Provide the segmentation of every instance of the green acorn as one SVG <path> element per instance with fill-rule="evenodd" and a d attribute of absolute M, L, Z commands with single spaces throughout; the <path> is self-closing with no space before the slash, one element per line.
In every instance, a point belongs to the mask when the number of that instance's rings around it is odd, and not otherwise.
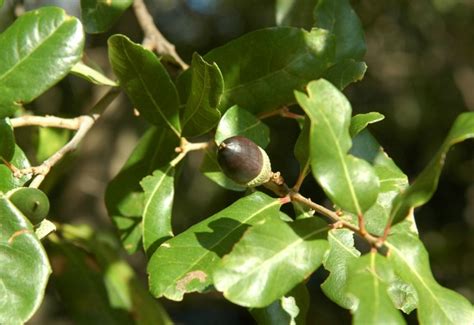
<path fill-rule="evenodd" d="M 225 139 L 218 147 L 217 159 L 220 166 L 225 175 L 237 183 L 250 187 L 255 187 L 263 184 L 269 181 L 272 175 L 271 165 L 268 156 L 264 150 L 248 138 L 241 136 L 236 136 Z"/>

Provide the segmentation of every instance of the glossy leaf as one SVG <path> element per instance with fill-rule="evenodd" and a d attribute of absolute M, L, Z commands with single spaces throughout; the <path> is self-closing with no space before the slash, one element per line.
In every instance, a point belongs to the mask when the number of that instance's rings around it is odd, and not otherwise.
<path fill-rule="evenodd" d="M 309 306 L 309 293 L 305 284 L 301 283 L 285 295 L 268 306 L 263 308 L 254 308 L 250 310 L 252 315 L 259 325 L 279 325 L 283 324 L 294 325 L 302 325 L 306 324 L 306 319 Z"/>
<path fill-rule="evenodd" d="M 381 114 L 377 112 L 369 112 L 371 113 L 359 114 L 356 115 L 351 118 L 350 129 L 349 128 L 350 136 L 353 138 L 363 130 L 370 124 L 378 122 L 384 119 L 384 115 Z"/>
<path fill-rule="evenodd" d="M 235 182 L 226 176 L 222 171 L 217 161 L 217 157 L 216 148 L 211 148 L 206 150 L 200 170 L 205 176 L 220 186 L 226 189 L 236 191 L 244 191 L 248 188 Z"/>
<path fill-rule="evenodd" d="M 103 231 L 95 233 L 89 226 L 73 226 L 65 224 L 61 228 L 63 239 L 57 239 L 48 245 L 54 271 L 53 276 L 56 292 L 75 323 L 82 324 L 171 324 L 170 320 L 160 304 L 148 293 L 139 280 L 133 269 L 120 255 L 120 248 L 114 237 Z"/>
<path fill-rule="evenodd" d="M 45 219 L 49 211 L 50 206 L 48 197 L 40 190 L 36 188 L 30 188 L 24 187 L 22 188 L 17 188 L 10 191 L 6 194 L 7 197 L 28 220 L 34 225 L 38 224 Z"/>
<path fill-rule="evenodd" d="M 88 81 L 94 84 L 106 86 L 116 87 L 119 85 L 115 82 L 108 78 L 100 72 L 90 67 L 82 62 L 78 62 L 71 68 L 71 73 Z"/>
<path fill-rule="evenodd" d="M 403 220 L 408 216 L 410 209 L 420 206 L 428 202 L 436 190 L 440 174 L 445 161 L 446 155 L 451 146 L 468 139 L 474 138 L 474 112 L 460 114 L 455 121 L 449 133 L 437 153 L 427 166 L 408 189 L 396 197 L 390 215 L 393 225 Z"/>
<path fill-rule="evenodd" d="M 288 26 L 301 27 L 307 29 L 311 28 L 313 21 L 313 17 L 312 13 L 315 6 L 318 0 L 276 0 L 275 8 L 276 14 L 276 24 L 279 26 Z"/>
<path fill-rule="evenodd" d="M 106 1 L 86 0 L 81 0 L 81 20 L 83 21 L 85 29 L 87 33 L 101 33 L 106 31 L 112 27 L 113 25 L 128 7 L 132 4 L 133 0 L 110 0 Z"/>
<path fill-rule="evenodd" d="M 237 201 L 225 209 L 193 226 L 162 244 L 151 257 L 148 264 L 149 282 L 150 290 L 154 296 L 159 297 L 163 296 L 172 300 L 182 300 L 184 293 L 196 291 L 201 292 L 212 285 L 212 274 L 221 257 L 230 251 L 234 244 L 239 240 L 246 229 L 250 226 L 268 220 L 275 220 L 279 219 L 280 200 L 267 196 L 259 191 Z"/>
<path fill-rule="evenodd" d="M 225 112 L 220 121 L 216 130 L 215 139 L 218 144 L 222 142 L 226 139 L 233 136 L 238 135 L 244 136 L 250 139 L 262 148 L 266 148 L 266 147 L 270 141 L 270 131 L 268 127 L 255 116 L 239 106 L 233 106 Z"/>
<path fill-rule="evenodd" d="M 170 165 L 166 165 L 160 169 L 156 170 L 153 175 L 145 177 L 140 183 L 145 192 L 145 199 L 143 213 L 143 242 L 144 248 L 148 256 L 151 256 L 154 251 L 161 243 L 173 236 L 171 221 L 172 207 L 174 195 L 174 167 Z"/>
<path fill-rule="evenodd" d="M 21 16 L 4 32 L 0 36 L 0 90 L 0 117 L 11 116 L 24 103 L 29 103 L 64 77 L 79 60 L 82 55 L 84 36 L 81 24 L 76 18 L 67 16 L 62 9 L 55 7 L 45 7 L 27 13 Z"/>
<path fill-rule="evenodd" d="M 107 188 L 105 195 L 105 201 L 108 213 L 118 230 L 121 239 L 126 250 L 130 253 L 134 252 L 139 248 L 142 235 L 142 230 L 141 226 L 144 203 L 144 193 L 139 183 L 146 175 L 151 175 L 153 171 L 167 164 L 175 154 L 174 148 L 179 145 L 179 141 L 171 130 L 164 128 L 158 130 L 152 127 L 141 138 L 125 164 L 117 175 L 112 179 Z"/>
<path fill-rule="evenodd" d="M 362 324 L 364 325 L 371 324 L 375 325 L 380 324 L 406 324 L 401 314 L 395 307 L 388 294 L 388 285 L 395 277 L 390 265 L 385 258 L 376 252 L 372 252 L 359 258 L 349 269 L 347 292 L 356 299 L 352 312 L 354 313 L 353 324 Z"/>
<path fill-rule="evenodd" d="M 474 321 L 474 311 L 473 307 L 469 301 L 461 295 L 438 284 L 434 278 L 430 269 L 428 254 L 422 243 L 416 235 L 408 233 L 402 230 L 395 233 L 389 237 L 386 243 L 390 251 L 388 255 L 389 260 L 393 268 L 399 277 L 406 282 L 412 284 L 416 291 L 418 296 L 418 304 L 417 311 L 418 319 L 421 324 L 472 324 Z"/>
<path fill-rule="evenodd" d="M 361 22 L 352 8 L 349 0 L 319 0 L 314 11 L 315 26 L 328 30 L 336 36 L 336 59 L 339 61 L 343 59 L 353 59 L 358 60 L 362 59 L 366 51 L 365 38 Z"/>
<path fill-rule="evenodd" d="M 24 185 L 24 184 L 31 179 L 31 175 L 24 175 L 19 178 L 15 177 L 12 172 L 10 168 L 8 167 L 0 160 L 0 191 L 5 193 L 13 189 Z M 15 145 L 15 151 L 13 157 L 10 161 L 10 163 L 19 169 L 30 167 L 30 164 L 26 156 L 19 146 Z"/>
<path fill-rule="evenodd" d="M 356 82 L 362 80 L 364 76 L 367 69 L 367 65 L 363 62 L 356 61 L 352 59 L 346 59 L 339 62 L 330 68 L 328 70 L 324 75 L 323 78 L 329 81 L 337 87 L 338 89 L 342 90 L 347 87 L 351 83 Z"/>
<path fill-rule="evenodd" d="M 334 64 L 334 58 L 335 50 L 333 37 L 325 30 L 315 29 L 309 32 L 297 28 L 285 27 L 278 27 L 254 31 L 209 52 L 204 58 L 207 62 L 216 62 L 224 76 L 225 91 L 219 107 L 221 112 L 236 104 L 254 113 L 275 109 L 283 105 L 294 103 L 294 97 L 293 93 L 294 89 L 302 90 L 309 81 L 321 77 L 328 68 Z"/>
<path fill-rule="evenodd" d="M 236 304 L 249 307 L 265 307 L 283 296 L 296 285 L 305 279 L 320 266 L 328 245 L 326 238 L 328 226 L 323 222 L 314 218 L 308 218 L 288 223 L 278 220 L 270 220 L 262 224 L 257 225 L 249 229 L 238 243 L 233 247 L 232 252 L 224 257 L 214 273 L 214 284 L 217 290 L 222 292 L 227 299 Z"/>
<path fill-rule="evenodd" d="M 179 118 L 179 101 L 177 91 L 166 70 L 154 53 L 131 41 L 126 36 L 120 35 L 113 35 L 108 39 L 109 51 L 109 58 L 114 72 L 118 78 L 120 85 L 125 91 L 135 107 L 143 116 L 147 121 L 159 127 L 168 127 L 179 137 L 181 132 L 181 128 Z"/>
<path fill-rule="evenodd" d="M 308 95 L 299 92 L 295 94 L 299 103 L 311 120 L 310 143 L 311 168 L 314 176 L 325 192 L 334 203 L 343 209 L 360 215 L 375 202 L 379 189 L 379 182 L 374 170 L 368 162 L 347 154 L 352 144 L 349 131 L 351 108 L 349 103 L 342 93 L 326 80 L 322 79 L 308 84 L 307 89 Z"/>
<path fill-rule="evenodd" d="M 361 130 L 353 139 L 353 144 L 350 153 L 359 158 L 364 159 L 373 165 L 380 183 L 380 190 L 375 203 L 371 208 L 364 213 L 365 225 L 368 231 L 373 234 L 382 235 L 385 227 L 388 221 L 393 200 L 398 194 L 405 190 L 408 185 L 408 178 L 385 152 L 376 139 L 372 136 L 368 130 Z"/>
<path fill-rule="evenodd" d="M 13 132 L 13 128 L 8 118 L 0 119 L 0 158 L 6 161 L 10 161 L 13 157 L 15 150 L 15 137 Z"/>
<path fill-rule="evenodd" d="M 224 89 L 224 83 L 222 75 L 216 63 L 210 64 L 194 52 L 191 67 L 191 79 L 189 92 L 186 97 L 187 99 L 186 105 L 182 114 L 181 124 L 183 125 L 183 136 L 197 136 L 207 132 L 216 126 L 219 121 L 221 115 L 218 108 Z"/>
<path fill-rule="evenodd" d="M 4 195 L 0 193 L 0 259 L 1 263 L 0 274 L 0 324 L 24 324 L 34 313 L 42 302 L 48 278 L 51 272 L 48 258 L 39 240 L 36 236 L 31 225 L 26 218 Z"/>
<path fill-rule="evenodd" d="M 353 232 L 346 229 L 338 229 L 328 232 L 329 250 L 323 261 L 323 267 L 331 273 L 321 285 L 322 290 L 328 298 L 342 307 L 348 309 L 354 308 L 356 302 L 353 297 L 347 296 L 347 286 L 349 279 L 349 268 L 359 259 L 360 253 L 354 246 Z"/>

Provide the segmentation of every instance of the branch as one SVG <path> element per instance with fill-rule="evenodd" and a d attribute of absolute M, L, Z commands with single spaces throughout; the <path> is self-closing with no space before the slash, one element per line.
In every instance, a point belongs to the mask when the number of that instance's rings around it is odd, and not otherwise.
<path fill-rule="evenodd" d="M 16 178 L 26 174 L 31 174 L 36 176 L 31 183 L 30 187 L 38 188 L 53 166 L 57 164 L 67 153 L 74 151 L 90 129 L 95 123 L 101 115 L 101 114 L 118 95 L 120 92 L 116 89 L 112 89 L 106 93 L 92 109 L 88 115 L 84 115 L 74 118 L 68 119 L 51 116 L 39 117 L 41 116 L 25 116 L 12 119 L 12 123 L 13 127 L 31 126 L 52 127 L 69 129 L 77 131 L 68 143 L 65 145 L 40 165 L 23 169 L 18 169 L 10 165 Z"/>
<path fill-rule="evenodd" d="M 181 58 L 176 51 L 175 46 L 166 39 L 162 34 L 154 23 L 153 18 L 149 12 L 143 0 L 134 0 L 133 4 L 133 8 L 137 19 L 140 26 L 144 34 L 143 46 L 153 51 L 154 50 L 159 54 L 165 56 L 169 56 L 184 70 L 188 69 L 189 67 Z"/>
<path fill-rule="evenodd" d="M 341 216 L 336 212 L 326 208 L 323 206 L 316 203 L 305 197 L 295 190 L 288 187 L 279 173 L 274 173 L 273 177 L 264 186 L 272 191 L 279 196 L 289 198 L 289 201 L 293 201 L 301 203 L 305 205 L 319 214 L 327 218 L 332 224 L 333 228 L 337 229 L 340 228 L 345 228 L 350 230 L 361 236 L 375 248 L 379 248 L 384 244 L 382 239 L 372 235 L 365 230 L 365 227 L 358 227 L 341 218 Z"/>

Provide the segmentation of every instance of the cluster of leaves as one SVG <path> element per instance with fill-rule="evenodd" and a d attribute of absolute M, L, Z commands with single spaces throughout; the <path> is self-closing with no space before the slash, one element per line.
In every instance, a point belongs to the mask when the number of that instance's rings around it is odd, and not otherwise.
<path fill-rule="evenodd" d="M 134 106 L 151 126 L 141 139 L 120 172 L 109 184 L 105 199 L 109 214 L 118 230 L 123 247 L 131 254 L 142 248 L 146 253 L 150 292 L 155 296 L 180 301 L 186 293 L 217 290 L 233 303 L 250 308 L 252 314 L 261 324 L 304 323 L 309 297 L 304 281 L 322 265 L 330 274 L 321 287 L 330 300 L 352 311 L 356 324 L 405 323 L 401 311 L 409 313 L 416 309 L 420 323 L 470 324 L 474 321 L 473 307 L 464 297 L 438 284 L 431 273 L 427 252 L 417 234 L 412 211 L 429 200 L 435 190 L 446 153 L 453 144 L 474 137 L 474 113 L 466 113 L 459 116 L 435 157 L 413 184 L 409 185 L 406 176 L 387 155 L 367 129 L 368 125 L 384 118 L 379 112 L 352 116 L 352 108 L 341 91 L 349 84 L 362 79 L 366 69 L 364 61 L 365 43 L 360 22 L 347 0 L 320 0 L 314 8 L 314 1 L 293 1 L 294 8 L 284 1 L 277 1 L 277 20 L 280 26 L 251 32 L 202 56 L 194 53 L 190 68 L 174 79 L 166 72 L 170 57 L 161 58 L 123 35 L 113 35 L 108 42 L 110 63 L 118 80 L 118 84 L 80 62 L 83 50 L 84 34 L 81 22 L 57 8 L 44 8 L 25 14 L 0 36 L 0 70 L 0 218 L 0 258 L 6 266 L 1 271 L 0 323 L 21 323 L 30 318 L 41 302 L 51 269 L 40 238 L 43 222 L 36 226 L 35 213 L 47 211 L 47 199 L 18 194 L 30 180 L 30 176 L 16 177 L 8 166 L 29 167 L 29 160 L 15 142 L 10 116 L 22 114 L 22 104 L 30 102 L 68 74 L 73 73 L 99 85 L 119 87 L 127 94 Z M 230 136 L 244 135 L 265 149 L 269 142 L 270 130 L 256 115 L 297 103 L 306 114 L 295 150 L 303 176 L 311 173 L 328 197 L 340 210 L 342 219 L 358 227 L 358 220 L 363 219 L 366 230 L 377 237 L 389 232 L 380 253 L 375 250 L 365 253 L 354 246 L 354 233 L 348 229 L 335 229 L 295 201 L 295 217 L 291 218 L 279 209 L 285 201 L 258 191 L 245 196 L 223 210 L 176 235 L 171 226 L 175 184 L 182 156 L 177 155 L 174 148 L 187 145 L 185 139 L 213 133 L 212 143 L 219 143 Z M 113 320 L 134 314 L 137 323 L 168 323 L 168 317 L 138 284 L 132 270 L 117 254 L 118 247 L 112 240 L 85 228 L 59 225 L 61 236 L 49 235 L 50 256 L 56 282 L 73 283 L 69 279 L 85 278 L 84 282 L 63 294 L 78 315 L 84 315 L 83 306 L 75 305 L 74 295 L 89 293 L 105 304 L 85 313 L 97 319 Z M 103 32 L 130 5 L 130 1 L 112 1 L 117 7 L 95 6 L 92 1 L 82 1 L 84 26 L 87 32 Z M 216 160 L 215 146 L 207 148 L 200 172 L 228 190 L 246 190 L 222 174 Z M 297 6 L 311 3 L 310 30 L 287 26 L 304 21 L 293 15 Z M 90 266 L 88 255 L 94 256 L 97 265 Z M 103 293 L 92 290 L 102 281 Z"/>

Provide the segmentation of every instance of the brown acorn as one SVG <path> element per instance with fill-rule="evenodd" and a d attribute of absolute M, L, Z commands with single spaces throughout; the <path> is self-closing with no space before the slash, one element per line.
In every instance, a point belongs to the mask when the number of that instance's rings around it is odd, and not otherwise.
<path fill-rule="evenodd" d="M 272 175 L 271 166 L 268 156 L 264 150 L 248 138 L 241 136 L 236 136 L 225 139 L 218 147 L 217 159 L 220 166 L 225 175 L 237 183 L 250 187 L 255 187 L 263 184 L 269 181 Z"/>

